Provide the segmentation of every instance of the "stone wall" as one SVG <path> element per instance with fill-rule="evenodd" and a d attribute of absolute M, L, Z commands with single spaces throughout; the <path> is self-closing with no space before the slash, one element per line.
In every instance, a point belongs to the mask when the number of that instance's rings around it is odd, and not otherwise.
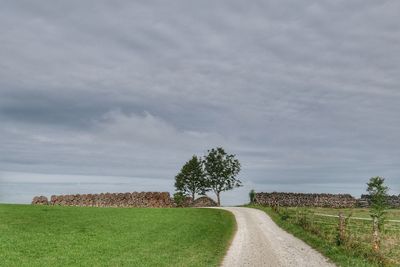
<path fill-rule="evenodd" d="M 173 203 L 168 192 L 134 192 L 132 193 L 112 193 L 90 194 L 61 195 L 53 195 L 48 203 L 50 205 L 73 206 L 81 206 L 104 207 L 173 207 Z M 33 198 L 32 204 L 38 205 L 39 204 L 45 204 L 47 198 L 42 196 Z"/>
<path fill-rule="evenodd" d="M 288 207 L 320 207 L 343 208 L 348 208 L 356 206 L 356 199 L 348 194 L 318 194 L 296 193 L 288 193 L 274 192 L 272 193 L 256 193 L 255 198 L 255 204 L 267 206 L 274 206 L 276 205 Z"/>
<path fill-rule="evenodd" d="M 390 208 L 400 208 L 400 195 L 396 196 L 397 195 L 391 195 L 393 196 L 388 196 L 387 201 L 388 204 Z M 371 204 L 369 195 L 361 195 L 361 198 L 357 200 L 357 206 L 360 207 L 370 207 Z"/>

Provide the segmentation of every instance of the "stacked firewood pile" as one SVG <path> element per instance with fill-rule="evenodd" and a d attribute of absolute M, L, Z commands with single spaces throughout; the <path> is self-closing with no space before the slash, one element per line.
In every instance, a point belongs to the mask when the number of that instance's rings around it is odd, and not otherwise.
<path fill-rule="evenodd" d="M 44 196 L 37 196 L 33 198 L 32 203 L 34 205 L 48 205 L 49 203 L 48 198 Z"/>
<path fill-rule="evenodd" d="M 183 202 L 177 203 L 175 201 L 175 207 L 191 207 L 193 203 L 193 201 L 192 197 L 186 196 L 185 196 L 182 201 Z"/>
<path fill-rule="evenodd" d="M 168 192 L 135 192 L 131 193 L 112 193 L 90 194 L 61 195 L 56 196 L 56 195 L 51 196 L 50 205 L 73 206 L 83 206 L 106 207 L 172 207 L 173 203 Z M 41 197 L 35 197 L 32 202 L 32 204 L 38 204 L 43 203 L 38 199 Z"/>
<path fill-rule="evenodd" d="M 217 205 L 217 203 L 212 199 L 207 196 L 203 196 L 194 200 L 191 206 L 194 207 L 216 207 Z"/>
<path fill-rule="evenodd" d="M 286 193 L 274 192 L 272 193 L 256 193 L 254 202 L 257 204 L 267 206 L 274 206 L 297 207 L 319 207 L 342 208 L 348 208 L 356 206 L 356 199 L 348 194 L 318 194 L 296 193 Z"/>

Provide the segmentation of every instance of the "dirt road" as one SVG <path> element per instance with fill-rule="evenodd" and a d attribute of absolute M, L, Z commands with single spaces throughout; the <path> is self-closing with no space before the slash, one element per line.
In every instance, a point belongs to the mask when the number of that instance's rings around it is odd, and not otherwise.
<path fill-rule="evenodd" d="M 222 267 L 248 266 L 256 267 L 266 266 L 277 267 L 281 266 L 312 267 L 335 266 L 326 259 L 320 254 L 302 241 L 284 231 L 275 224 L 268 215 L 262 211 L 255 209 L 239 207 L 228 207 L 223 209 L 230 211 L 234 214 L 237 222 L 237 231 L 230 248 L 222 263 Z"/>

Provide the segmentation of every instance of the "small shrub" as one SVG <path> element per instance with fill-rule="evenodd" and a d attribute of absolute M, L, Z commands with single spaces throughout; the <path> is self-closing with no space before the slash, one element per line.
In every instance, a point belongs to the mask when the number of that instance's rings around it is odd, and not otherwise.
<path fill-rule="evenodd" d="M 177 207 L 182 207 L 184 206 L 185 198 L 186 200 L 186 195 L 184 193 L 180 192 L 176 192 L 175 194 L 174 192 L 173 198 L 175 203 Z"/>
<path fill-rule="evenodd" d="M 311 225 L 309 215 L 310 217 L 310 212 L 308 209 L 304 208 L 300 209 L 296 212 L 296 223 L 304 229 L 308 229 L 310 226 Z"/>
<path fill-rule="evenodd" d="M 249 192 L 250 204 L 254 204 L 255 198 L 255 196 L 256 194 L 254 189 L 253 189 Z"/>
<path fill-rule="evenodd" d="M 281 214 L 280 213 L 280 218 L 284 221 L 285 221 L 290 218 L 289 212 L 287 208 L 283 209 L 283 210 Z"/>

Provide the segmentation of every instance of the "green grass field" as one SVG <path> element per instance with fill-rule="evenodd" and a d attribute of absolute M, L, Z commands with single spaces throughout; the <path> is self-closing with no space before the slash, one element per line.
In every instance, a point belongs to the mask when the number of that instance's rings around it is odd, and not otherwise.
<path fill-rule="evenodd" d="M 355 218 L 370 218 L 368 209 L 341 209 L 319 208 L 306 209 L 300 208 L 280 208 L 278 213 L 270 208 L 266 207 L 256 207 L 268 213 L 276 223 L 284 229 L 298 237 L 318 250 L 340 266 L 400 266 L 400 223 L 394 222 L 387 222 L 382 237 L 382 245 L 380 254 L 373 253 L 371 248 L 372 230 L 372 222 L 367 220 L 360 220 Z M 336 245 L 338 230 L 338 218 L 322 216 L 318 214 L 337 215 L 341 210 L 347 216 L 351 214 L 346 230 L 348 239 L 345 244 L 338 246 Z M 400 220 L 400 210 L 388 210 L 387 218 L 391 220 Z"/>
<path fill-rule="evenodd" d="M 20 205 L 0 205 L 0 266 L 7 266 L 217 266 L 223 258 L 235 230 L 235 221 L 233 215 L 226 211 L 213 209 L 167 209 L 100 208 L 66 207 L 55 207 Z"/>

